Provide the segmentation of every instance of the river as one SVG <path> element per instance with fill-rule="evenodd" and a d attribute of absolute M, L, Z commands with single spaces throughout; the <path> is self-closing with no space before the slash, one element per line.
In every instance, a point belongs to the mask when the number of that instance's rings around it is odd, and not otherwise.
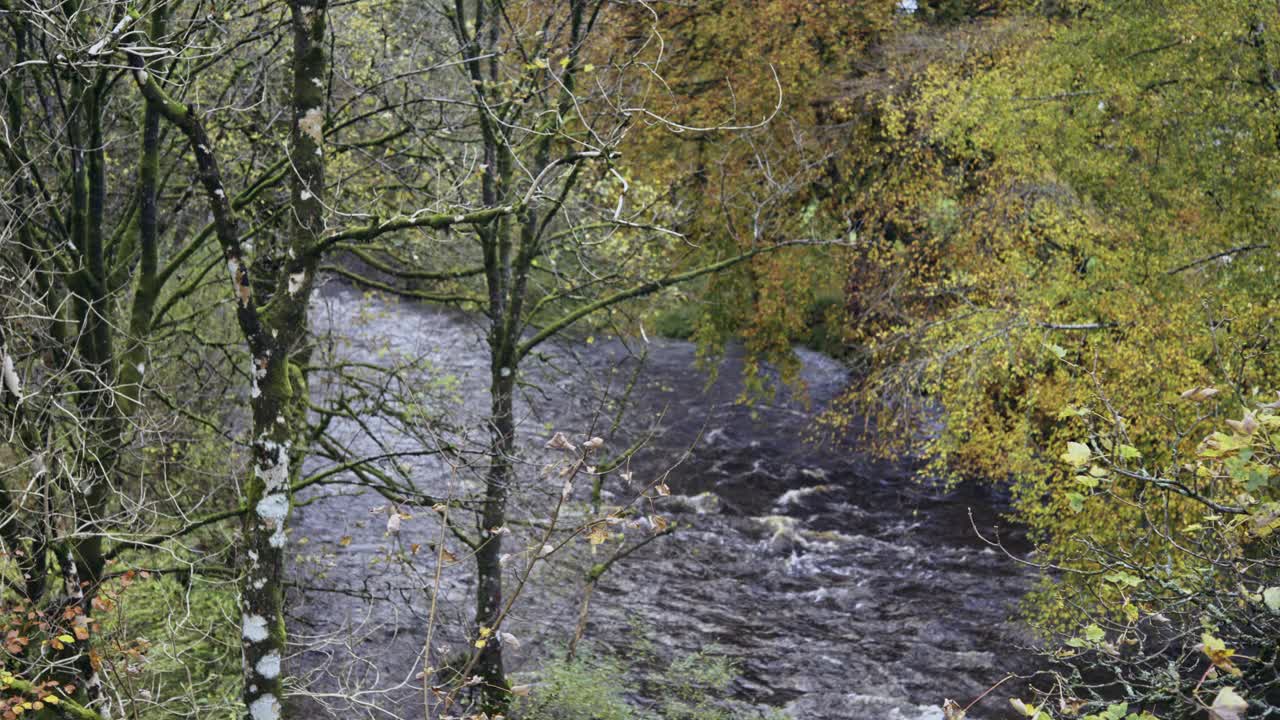
<path fill-rule="evenodd" d="M 918 479 L 910 464 L 877 461 L 860 452 L 811 442 L 813 418 L 845 387 L 847 375 L 838 361 L 799 349 L 807 403 L 787 392 L 749 405 L 740 404 L 742 352 L 730 348 L 713 382 L 696 364 L 693 344 L 674 340 L 581 338 L 546 348 L 521 369 L 530 386 L 518 400 L 523 488 L 513 496 L 510 548 L 533 543 L 562 488 L 545 470 L 559 455 L 543 446 L 555 431 L 575 441 L 601 434 L 615 453 L 642 435 L 650 439 L 630 464 L 631 481 L 609 480 L 610 500 L 621 502 L 665 472 L 672 495 L 645 509 L 679 525 L 677 531 L 644 546 L 604 576 L 592 598 L 586 644 L 593 654 L 626 660 L 633 702 L 644 706 L 661 690 L 651 681 L 676 658 L 704 650 L 734 659 L 738 671 L 728 694 L 739 703 L 780 708 L 797 720 L 934 720 L 945 697 L 966 704 L 1009 671 L 1024 669 L 1026 633 L 1011 617 L 1030 576 L 975 537 L 969 512 L 983 529 L 998 522 L 993 499 L 972 486 L 946 492 Z M 373 492 L 327 485 L 304 493 L 292 519 L 290 631 L 298 647 L 290 662 L 315 698 L 297 702 L 315 716 L 422 718 L 423 649 L 429 617 L 437 618 L 430 663 L 466 645 L 457 632 L 471 612 L 469 564 L 455 542 L 444 545 L 461 560 L 436 572 L 439 526 L 431 509 L 401 506 L 398 532 L 388 533 L 389 502 Z M 414 392 L 413 417 L 455 417 L 457 426 L 434 428 L 429 439 L 462 449 L 461 460 L 432 456 L 401 459 L 395 468 L 425 494 L 459 496 L 480 487 L 465 459 L 484 433 L 488 372 L 480 318 L 363 293 L 331 281 L 312 309 L 316 326 L 326 335 L 319 354 L 344 361 L 404 367 L 402 391 Z M 577 619 L 584 568 L 600 560 L 582 540 L 538 567 L 509 622 L 508 667 L 519 681 L 549 655 L 561 653 Z M 335 421 L 333 435 L 358 453 L 421 448 L 424 440 L 374 409 L 358 421 Z M 972 719 L 1007 717 L 1007 694 L 998 690 L 969 712 Z M 623 423 L 610 434 L 616 400 L 640 367 Z M 317 401 L 333 401 L 338 387 L 318 381 L 313 389 Z M 578 482 L 572 506 L 585 505 L 590 483 Z M 349 403 L 373 403 L 371 390 Z"/>

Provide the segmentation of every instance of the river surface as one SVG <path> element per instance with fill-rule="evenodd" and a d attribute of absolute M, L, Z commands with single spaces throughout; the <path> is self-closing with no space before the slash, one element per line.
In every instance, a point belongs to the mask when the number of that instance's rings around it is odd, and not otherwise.
<path fill-rule="evenodd" d="M 591 598 L 584 652 L 623 661 L 632 703 L 653 707 L 671 662 L 700 652 L 729 657 L 738 669 L 727 696 L 741 705 L 780 708 L 797 720 L 934 720 L 945 697 L 967 704 L 1010 671 L 1025 670 L 1025 631 L 1011 618 L 1030 577 L 975 537 L 969 511 L 984 530 L 998 522 L 993 499 L 973 488 L 944 492 L 920 481 L 907 464 L 874 461 L 862 453 L 812 441 L 812 419 L 845 387 L 846 373 L 838 361 L 800 349 L 805 398 L 786 393 L 741 405 L 741 352 L 730 349 L 713 380 L 697 366 L 693 344 L 674 340 L 581 338 L 544 348 L 521 369 L 528 386 L 518 399 L 521 481 L 511 501 L 512 576 L 536 553 L 563 486 L 558 470 L 567 453 L 544 447 L 555 431 L 577 444 L 591 435 L 604 437 L 603 457 L 648 438 L 628 467 L 607 477 L 606 504 L 631 504 L 648 524 L 658 517 L 676 524 L 677 531 L 648 543 L 605 574 Z M 423 718 L 425 702 L 419 672 L 468 647 L 460 633 L 472 611 L 471 565 L 460 543 L 444 538 L 445 564 L 438 568 L 441 528 L 431 508 L 397 505 L 399 528 L 388 532 L 393 506 L 376 492 L 326 484 L 306 491 L 291 521 L 291 635 L 298 646 L 291 667 L 314 697 L 297 701 L 311 716 Z M 318 297 L 312 316 L 326 337 L 320 352 L 331 359 L 401 368 L 400 381 L 343 392 L 333 383 L 314 383 L 317 404 L 344 396 L 359 418 L 335 421 L 330 435 L 353 452 L 375 455 L 446 443 L 460 451 L 451 456 L 401 457 L 376 463 L 382 471 L 435 498 L 465 498 L 477 491 L 489 378 L 480 317 L 374 296 L 331 282 Z M 577 624 L 586 569 L 619 546 L 614 538 L 596 548 L 579 536 L 536 567 L 504 627 L 508 668 L 520 683 L 546 658 L 561 655 Z M 586 513 L 591 482 L 579 476 L 557 526 L 570 527 Z M 968 713 L 971 719 L 1007 717 L 1007 693 L 998 690 Z M 630 544 L 646 538 L 647 526 L 612 526 Z M 671 496 L 631 501 L 664 477 Z M 624 394 L 628 411 L 615 427 L 616 410 Z M 451 426 L 431 424 L 431 417 L 455 418 Z"/>

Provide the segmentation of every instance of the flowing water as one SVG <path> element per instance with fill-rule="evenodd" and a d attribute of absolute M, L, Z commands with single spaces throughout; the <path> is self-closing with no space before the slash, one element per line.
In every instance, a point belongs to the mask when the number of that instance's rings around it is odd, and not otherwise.
<path fill-rule="evenodd" d="M 918 481 L 909 465 L 873 461 L 861 453 L 810 443 L 813 417 L 843 389 L 847 376 L 838 362 L 816 353 L 799 350 L 808 403 L 786 393 L 749 405 L 739 404 L 741 353 L 729 351 L 714 381 L 697 368 L 692 344 L 673 340 L 583 340 L 545 348 L 521 369 L 530 386 L 520 397 L 521 484 L 512 501 L 511 568 L 523 568 L 522 548 L 536 546 L 563 485 L 549 465 L 564 455 L 543 447 L 554 430 L 576 441 L 601 434 L 615 453 L 643 436 L 649 440 L 629 465 L 630 482 L 610 475 L 607 502 L 624 503 L 664 474 L 673 496 L 637 507 L 678 524 L 678 531 L 649 543 L 605 574 L 592 597 L 586 643 L 594 655 L 624 659 L 638 705 L 662 691 L 655 678 L 676 658 L 705 651 L 734 658 L 738 673 L 728 692 L 743 703 L 781 708 L 797 719 L 941 719 L 941 700 L 952 697 L 964 704 L 1027 660 L 1017 649 L 1025 634 L 1010 618 L 1029 578 L 1011 561 L 979 541 L 972 524 L 990 531 L 998 503 L 974 488 L 943 492 Z M 456 541 L 443 544 L 459 561 L 437 569 L 440 528 L 431 509 L 397 506 L 409 516 L 388 534 L 389 501 L 373 492 L 327 485 L 307 492 L 293 519 L 291 631 L 301 646 L 292 663 L 319 696 L 306 704 L 315 715 L 423 718 L 422 671 L 427 628 L 433 627 L 430 666 L 467 647 L 458 632 L 472 612 L 469 561 Z M 423 360 L 428 367 L 407 369 L 404 386 L 427 412 L 459 417 L 459 427 L 436 429 L 432 438 L 463 450 L 457 457 L 400 457 L 395 467 L 423 493 L 457 497 L 479 488 L 471 452 L 484 436 L 488 372 L 480 318 L 361 294 L 336 283 L 327 286 L 313 312 L 318 326 L 334 333 L 324 351 L 339 359 L 387 365 Z M 505 627 L 520 641 L 507 644 L 508 666 L 518 680 L 548 657 L 561 653 L 577 622 L 585 569 L 615 545 L 595 548 L 579 538 L 536 569 Z M 333 433 L 351 448 L 369 454 L 422 447 L 398 422 L 371 411 L 356 421 L 335 422 Z M 998 691 L 970 712 L 970 718 L 1004 717 L 1005 694 Z M 589 482 L 581 479 L 560 521 L 569 525 L 589 496 Z M 611 434 L 616 405 L 634 376 L 624 421 Z M 338 390 L 317 382 L 316 395 L 333 399 Z M 644 530 L 627 530 L 630 543 L 644 538 Z"/>

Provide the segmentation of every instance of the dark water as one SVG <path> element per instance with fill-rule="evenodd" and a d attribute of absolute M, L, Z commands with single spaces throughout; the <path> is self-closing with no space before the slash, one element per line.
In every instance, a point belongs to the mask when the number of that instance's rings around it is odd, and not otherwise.
<path fill-rule="evenodd" d="M 605 435 L 612 451 L 652 435 L 630 464 L 631 482 L 609 480 L 610 501 L 622 503 L 664 472 L 673 495 L 644 510 L 678 523 L 680 530 L 647 545 L 605 576 L 593 596 L 586 642 L 594 653 L 628 660 L 639 704 L 656 689 L 643 681 L 677 657 L 707 650 L 735 659 L 739 673 L 730 694 L 742 702 L 781 708 L 797 719 L 938 718 L 944 697 L 966 704 L 1010 670 L 1023 670 L 1022 631 L 1009 617 L 1028 579 L 1011 561 L 985 547 L 972 532 L 969 509 L 983 529 L 996 523 L 992 499 L 971 488 L 942 493 L 920 484 L 909 467 L 810 442 L 812 417 L 844 387 L 845 373 L 837 361 L 801 350 L 808 402 L 781 396 L 749 406 L 739 405 L 741 357 L 730 351 L 713 383 L 697 368 L 690 343 L 655 340 L 570 342 L 527 362 L 523 372 L 541 388 L 521 395 L 522 485 L 512 500 L 512 534 L 505 543 L 516 552 L 534 543 L 562 485 L 545 470 L 557 457 L 542 446 L 554 430 L 576 438 Z M 326 487 L 311 492 L 293 520 L 295 668 L 319 697 L 304 704 L 319 716 L 424 717 L 421 679 L 426 631 L 436 617 L 429 665 L 466 646 L 457 633 L 471 613 L 468 561 L 441 569 L 434 617 L 431 606 L 439 525 L 429 509 L 410 507 L 397 535 L 387 535 L 387 500 L 373 493 Z M 461 459 L 411 458 L 396 468 L 422 492 L 460 497 L 480 487 L 468 453 L 482 439 L 488 372 L 477 318 L 381 299 L 331 284 L 314 312 L 319 326 L 343 329 L 326 349 L 335 357 L 387 365 L 426 362 L 406 371 L 406 384 L 430 412 L 444 411 L 462 418 L 460 427 L 436 430 L 431 437 L 464 449 Z M 602 558 L 577 541 L 536 571 L 506 626 L 520 641 L 519 650 L 508 645 L 509 669 L 520 675 L 563 648 L 576 622 L 585 568 Z M 334 426 L 344 444 L 366 453 L 421 447 L 398 422 L 370 414 Z M 640 366 L 625 422 L 612 435 L 613 405 Z M 998 691 L 970 712 L 970 718 L 1003 717 L 1007 694 Z M 577 506 L 586 501 L 589 483 L 580 481 L 572 496 Z M 320 386 L 316 394 L 332 398 L 336 390 Z M 463 557 L 459 546 L 446 540 L 445 547 Z"/>

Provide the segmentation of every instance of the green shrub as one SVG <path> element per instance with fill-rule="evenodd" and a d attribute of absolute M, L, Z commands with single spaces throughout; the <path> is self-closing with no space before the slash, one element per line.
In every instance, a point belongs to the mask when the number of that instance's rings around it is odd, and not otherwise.
<path fill-rule="evenodd" d="M 655 332 L 662 337 L 675 339 L 688 340 L 694 335 L 700 314 L 699 305 L 692 303 L 686 302 L 666 307 L 655 314 L 653 320 Z"/>
<path fill-rule="evenodd" d="M 676 658 L 664 676 L 671 693 L 662 703 L 663 717 L 669 720 L 731 720 L 735 717 L 720 702 L 737 673 L 736 667 L 732 661 L 724 656 L 704 651 Z"/>
<path fill-rule="evenodd" d="M 539 674 L 539 681 L 518 706 L 516 716 L 522 720 L 789 720 L 785 714 L 777 710 L 762 713 L 754 707 L 726 698 L 727 692 L 738 671 L 731 659 L 708 650 L 676 657 L 662 672 L 645 683 L 644 693 L 632 686 L 623 665 L 616 660 L 587 657 L 569 661 L 557 660 L 544 667 Z M 644 695 L 656 700 L 657 712 L 633 707 L 626 698 Z"/>
<path fill-rule="evenodd" d="M 637 716 L 623 697 L 624 689 L 623 671 L 616 662 L 592 658 L 580 658 L 570 661 L 557 660 L 544 667 L 540 673 L 541 681 L 530 696 L 519 703 L 517 716 L 526 720 L 631 720 Z"/>
<path fill-rule="evenodd" d="M 239 616 L 235 584 L 212 582 L 197 577 L 188 585 L 170 574 L 134 582 L 110 612 L 99 613 L 105 641 L 105 658 L 114 668 L 115 689 L 135 702 L 131 705 L 141 718 L 215 717 L 214 709 L 230 714 L 229 708 L 238 701 L 241 657 L 236 620 Z"/>
<path fill-rule="evenodd" d="M 1083 441 L 1069 443 L 1061 460 L 1078 471 L 1072 512 L 1082 512 L 1090 503 L 1111 507 L 1138 498 L 1151 534 L 1162 542 L 1163 554 L 1154 557 L 1127 546 L 1104 547 L 1085 536 L 1079 544 L 1079 557 L 1100 580 L 1092 597 L 1080 607 L 1086 614 L 1059 647 L 1048 648 L 1056 666 L 1052 683 L 1034 701 L 1021 703 L 1029 717 L 1064 718 L 1063 707 L 1102 720 L 1148 718 L 1144 711 L 1166 718 L 1211 717 L 1227 720 L 1276 716 L 1280 708 L 1280 554 L 1280 402 L 1234 388 L 1233 399 L 1244 400 L 1239 421 L 1205 413 L 1205 424 L 1196 427 L 1196 434 L 1206 433 L 1193 454 L 1174 455 L 1176 462 L 1153 463 L 1137 448 L 1126 444 L 1124 425 L 1107 405 L 1094 413 L 1101 420 Z M 1185 403 L 1204 403 L 1219 392 L 1215 387 L 1193 388 L 1182 395 Z M 1144 492 L 1121 495 L 1116 488 L 1125 482 L 1142 482 Z M 1188 507 L 1182 516 L 1167 512 L 1176 501 Z"/>

